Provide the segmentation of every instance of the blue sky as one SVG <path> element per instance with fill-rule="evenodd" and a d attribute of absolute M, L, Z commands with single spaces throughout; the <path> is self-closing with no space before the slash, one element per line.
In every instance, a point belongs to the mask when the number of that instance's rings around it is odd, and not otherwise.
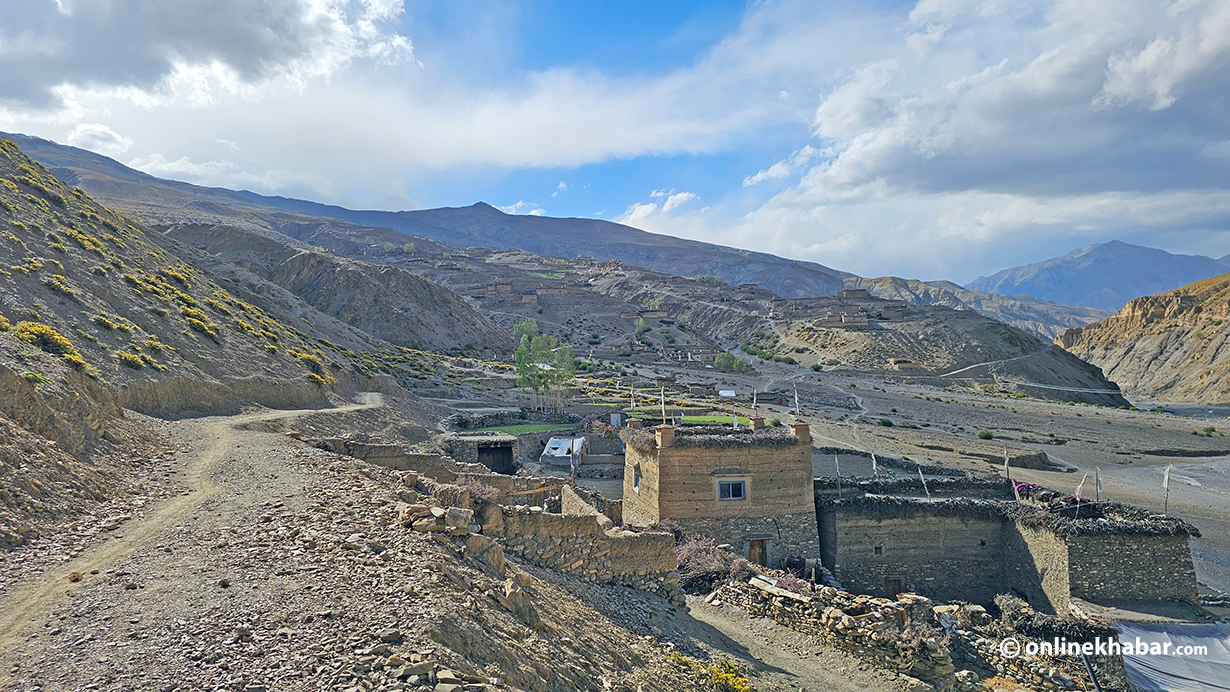
<path fill-rule="evenodd" d="M 772 1 L 687 3 L 431 2 L 416 0 L 183 0 L 179 2 L 33 0 L 8 9 L 0 24 L 0 127 L 89 148 L 157 176 L 367 208 L 397 209 L 488 202 L 509 212 L 606 218 L 654 231 L 810 260 L 867 276 L 893 275 L 961 281 L 1113 238 L 1168 250 L 1221 256 L 1230 247 L 1230 0 L 919 0 L 913 3 Z"/>

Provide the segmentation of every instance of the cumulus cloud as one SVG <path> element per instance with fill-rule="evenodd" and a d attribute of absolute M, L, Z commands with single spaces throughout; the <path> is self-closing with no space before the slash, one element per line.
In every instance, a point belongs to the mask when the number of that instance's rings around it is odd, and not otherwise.
<path fill-rule="evenodd" d="M 331 75 L 357 57 L 390 62 L 412 57 L 410 40 L 388 27 L 403 11 L 402 0 L 190 0 L 179 2 L 64 0 L 38 1 L 8 3 L 0 33 L 0 99 L 36 107 L 53 107 L 64 104 L 62 87 L 154 91 L 167 86 L 168 80 L 195 72 L 187 81 L 198 81 L 211 70 L 224 74 L 230 81 L 250 84 L 281 76 L 302 80 Z"/>
<path fill-rule="evenodd" d="M 862 273 L 924 275 L 961 279 L 1116 236 L 1151 243 L 1210 242 L 1187 251 L 1230 252 L 1225 193 L 1230 187 L 1230 156 L 1224 122 L 1230 73 L 1230 0 L 920 0 L 911 8 L 870 10 L 856 3 L 820 4 L 798 0 L 751 4 L 737 29 L 678 69 L 621 75 L 568 65 L 486 81 L 464 72 L 471 55 L 440 53 L 419 66 L 394 21 L 403 13 L 400 0 L 284 0 L 163 3 L 62 1 L 21 3 L 0 31 L 0 125 L 63 141 L 80 126 L 109 127 L 76 132 L 82 146 L 121 147 L 146 170 L 206 184 L 306 192 L 324 202 L 355 198 L 396 205 L 401 193 L 382 189 L 393 178 L 409 189 L 446 171 L 566 169 L 646 157 L 698 157 L 764 150 L 781 160 L 757 161 L 730 178 L 728 195 L 685 180 L 677 184 L 705 193 L 705 208 L 693 191 L 658 190 L 643 199 L 596 198 L 585 203 L 625 210 L 617 219 L 653 230 L 795 256 Z M 508 213 L 544 213 L 539 206 L 519 200 Z"/>
<path fill-rule="evenodd" d="M 132 139 L 120 135 L 106 125 L 98 123 L 83 123 L 70 130 L 66 139 L 68 144 L 110 156 L 121 154 L 130 149 L 133 143 Z"/>

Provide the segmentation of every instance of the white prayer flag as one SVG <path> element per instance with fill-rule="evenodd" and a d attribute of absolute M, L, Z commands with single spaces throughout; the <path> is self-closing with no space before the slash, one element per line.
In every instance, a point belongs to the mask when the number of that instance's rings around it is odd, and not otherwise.
<path fill-rule="evenodd" d="M 925 492 L 929 502 L 933 501 L 929 493 L 921 467 L 918 470 L 921 481 Z"/>
<path fill-rule="evenodd" d="M 1102 481 L 1100 477 L 1100 471 L 1098 467 L 1095 467 L 1095 487 L 1098 493 L 1102 493 L 1103 489 Z"/>
<path fill-rule="evenodd" d="M 1168 466 L 1165 470 L 1162 485 L 1163 489 L 1168 491 L 1169 487 L 1170 480 L 1170 476 L 1172 465 L 1168 465 Z"/>
<path fill-rule="evenodd" d="M 1087 471 L 1082 478 L 1081 482 L 1077 486 L 1075 495 L 1078 501 L 1080 500 L 1081 496 L 1081 492 L 1084 484 L 1088 476 Z"/>
<path fill-rule="evenodd" d="M 873 472 L 873 476 L 878 477 L 878 472 L 876 456 L 872 452 L 871 457 Z"/>
<path fill-rule="evenodd" d="M 837 476 L 840 477 L 840 469 L 838 456 L 835 454 L 834 456 L 834 460 Z"/>

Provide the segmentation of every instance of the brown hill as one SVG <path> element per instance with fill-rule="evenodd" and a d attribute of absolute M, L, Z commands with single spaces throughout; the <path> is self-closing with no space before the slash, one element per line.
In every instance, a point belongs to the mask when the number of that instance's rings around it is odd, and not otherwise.
<path fill-rule="evenodd" d="M 400 346 L 441 351 L 458 349 L 506 352 L 516 348 L 510 334 L 476 312 L 456 293 L 434 282 L 397 267 L 366 263 L 300 248 L 252 232 L 229 226 L 180 225 L 167 230 L 170 236 L 202 248 L 292 292 L 320 311 L 367 333 Z"/>
<path fill-rule="evenodd" d="M 1225 356 L 1230 347 L 1230 273 L 1218 276 L 1163 293 L 1134 299 L 1112 317 L 1090 325 L 1068 330 L 1055 339 L 1056 343 L 1081 358 L 1099 366 L 1131 395 L 1181 402 L 1230 403 L 1230 360 Z"/>
<path fill-rule="evenodd" d="M 121 407 L 148 412 L 215 411 L 244 400 L 275 407 L 303 406 L 382 372 L 412 379 L 428 376 L 427 358 L 331 317 L 277 284 L 178 242 L 175 238 L 144 227 L 93 201 L 83 190 L 69 188 L 6 141 L 0 140 L 0 217 L 4 218 L 0 249 L 0 378 L 4 391 L 0 411 L 77 454 L 84 453 L 105 433 L 105 420 L 119 416 Z M 403 283 L 423 290 L 349 299 L 351 303 L 392 298 L 424 301 L 417 311 L 389 306 L 381 314 L 383 334 L 412 334 L 419 318 L 450 326 L 418 332 L 428 347 L 457 345 L 457 341 L 437 340 L 473 329 L 490 337 L 489 347 L 510 340 L 498 329 L 469 310 L 446 289 L 403 277 Z M 369 269 L 352 262 L 344 271 L 323 269 L 330 261 L 317 256 L 313 276 L 320 282 L 311 298 L 345 317 L 347 292 L 374 291 L 364 277 Z"/>
<path fill-rule="evenodd" d="M 1110 316 L 1110 313 L 1090 308 L 1064 305 L 1026 295 L 1002 295 L 967 289 L 948 281 L 924 281 L 894 277 L 866 278 L 852 277 L 845 280 L 845 287 L 867 289 L 874 296 L 891 300 L 897 300 L 916 305 L 942 306 L 958 310 L 971 310 L 1048 340 L 1052 339 L 1067 329 L 1084 325 Z"/>

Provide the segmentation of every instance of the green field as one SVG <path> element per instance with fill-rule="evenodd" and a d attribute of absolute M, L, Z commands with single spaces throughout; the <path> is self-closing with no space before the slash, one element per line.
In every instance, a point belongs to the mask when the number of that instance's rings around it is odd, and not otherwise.
<path fill-rule="evenodd" d="M 521 424 L 495 426 L 477 429 L 473 432 L 500 432 L 513 435 L 532 433 L 570 430 L 573 426 L 568 424 L 550 423 L 527 423 Z"/>
<path fill-rule="evenodd" d="M 685 416 L 682 417 L 682 422 L 686 424 L 731 424 L 732 416 L 713 415 L 695 416 Z M 740 426 L 747 426 L 749 422 L 748 418 L 739 416 L 738 421 Z"/>
<path fill-rule="evenodd" d="M 565 278 L 565 273 L 561 272 L 530 272 L 533 276 L 544 279 L 558 280 Z"/>

